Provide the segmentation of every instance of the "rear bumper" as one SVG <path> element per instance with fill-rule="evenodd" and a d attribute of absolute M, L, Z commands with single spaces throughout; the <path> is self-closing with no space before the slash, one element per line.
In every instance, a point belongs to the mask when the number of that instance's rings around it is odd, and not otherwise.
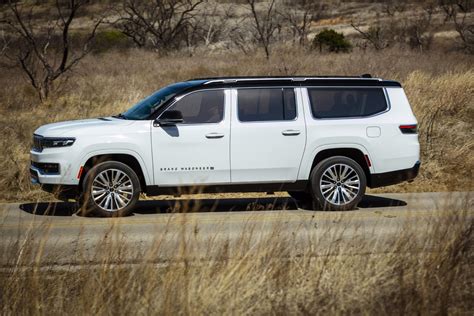
<path fill-rule="evenodd" d="M 418 160 L 412 168 L 400 170 L 384 173 L 375 174 L 371 174 L 369 183 L 369 187 L 374 188 L 386 186 L 396 184 L 403 182 L 412 180 L 418 175 L 421 163 Z"/>

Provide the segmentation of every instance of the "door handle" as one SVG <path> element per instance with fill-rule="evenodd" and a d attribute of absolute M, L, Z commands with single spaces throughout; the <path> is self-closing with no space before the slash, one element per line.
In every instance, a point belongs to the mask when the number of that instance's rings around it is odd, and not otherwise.
<path fill-rule="evenodd" d="M 285 136 L 295 136 L 300 134 L 301 132 L 298 130 L 293 130 L 289 129 L 291 130 L 285 130 L 281 133 Z"/>
<path fill-rule="evenodd" d="M 224 136 L 224 134 L 218 133 L 213 132 L 215 133 L 210 133 L 205 135 L 206 138 L 210 139 L 214 139 L 223 138 Z"/>

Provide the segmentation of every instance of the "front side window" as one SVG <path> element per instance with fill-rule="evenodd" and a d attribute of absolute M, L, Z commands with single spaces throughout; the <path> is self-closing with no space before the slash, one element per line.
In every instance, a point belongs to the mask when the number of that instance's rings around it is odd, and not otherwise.
<path fill-rule="evenodd" d="M 120 117 L 127 119 L 134 120 L 144 120 L 149 119 L 150 115 L 169 100 L 179 93 L 189 88 L 199 85 L 206 81 L 195 80 L 193 81 L 189 81 L 176 83 L 163 88 L 157 91 L 151 95 L 144 99 L 140 101 L 128 110 L 126 112 L 122 113 Z"/>
<path fill-rule="evenodd" d="M 382 88 L 349 88 L 308 88 L 309 99 L 310 99 L 312 113 L 315 118 L 333 118 L 356 117 L 363 117 L 373 115 L 387 110 L 387 102 Z"/>
<path fill-rule="evenodd" d="M 172 105 L 168 110 L 176 110 L 180 111 L 183 117 L 183 124 L 217 123 L 223 121 L 224 111 L 224 105 L 225 99 L 224 94 L 224 90 L 211 90 L 207 91 L 199 91 L 186 95 Z"/>
<path fill-rule="evenodd" d="M 294 88 L 272 88 L 256 89 L 238 89 L 238 117 L 241 122 L 262 121 L 270 121 L 293 120 L 296 118 L 296 106 Z"/>

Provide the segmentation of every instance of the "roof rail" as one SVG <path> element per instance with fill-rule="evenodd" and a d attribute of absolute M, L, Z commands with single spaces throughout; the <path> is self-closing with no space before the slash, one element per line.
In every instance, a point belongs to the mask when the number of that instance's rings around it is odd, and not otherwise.
<path fill-rule="evenodd" d="M 316 76 L 312 75 L 302 76 L 303 75 L 297 76 L 240 76 L 218 77 L 203 77 L 190 79 L 187 81 L 198 80 L 207 80 L 206 84 L 218 82 L 235 82 L 239 81 L 260 80 L 281 80 L 302 81 L 314 79 L 375 79 L 382 80 L 377 78 L 373 78 L 371 74 L 363 74 L 358 76 L 352 76 L 330 75 L 323 75 Z"/>

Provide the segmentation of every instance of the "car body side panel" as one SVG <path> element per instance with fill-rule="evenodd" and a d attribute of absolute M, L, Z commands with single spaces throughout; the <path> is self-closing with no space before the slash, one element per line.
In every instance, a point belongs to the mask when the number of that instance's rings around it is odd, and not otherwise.
<path fill-rule="evenodd" d="M 372 165 L 370 169 L 370 173 L 382 173 L 410 168 L 412 168 L 419 159 L 419 153 L 418 134 L 410 135 L 402 134 L 399 128 L 400 124 L 416 124 L 416 120 L 411 110 L 402 88 L 386 88 L 386 94 L 390 100 L 388 111 L 368 117 L 336 119 L 315 119 L 312 115 L 307 89 L 303 89 L 303 100 L 305 104 L 308 140 L 307 145 L 298 177 L 299 180 L 308 179 L 314 159 L 320 151 L 333 148 L 355 148 L 368 155 Z"/>
<path fill-rule="evenodd" d="M 299 89 L 295 89 L 297 116 L 294 120 L 266 121 L 253 121 L 249 122 L 241 121 L 238 116 L 238 89 L 233 89 L 233 105 L 231 128 L 231 153 L 230 157 L 231 171 L 231 180 L 232 184 L 247 183 L 258 183 L 293 182 L 297 181 L 298 172 L 306 141 L 306 130 L 302 107 L 300 99 Z"/>
<path fill-rule="evenodd" d="M 77 176 L 81 167 L 85 164 L 88 159 L 94 156 L 108 154 L 127 154 L 135 157 L 140 164 L 147 184 L 153 184 L 152 169 L 153 164 L 152 157 L 150 137 L 150 131 L 151 121 L 130 121 L 123 124 L 99 125 L 86 128 L 71 129 L 69 132 L 62 133 L 63 135 L 76 138 L 76 142 L 71 146 L 62 148 L 45 148 L 42 152 L 30 151 L 31 161 L 47 163 L 60 163 L 60 174 L 54 175 L 45 175 L 39 174 L 39 181 L 43 184 L 53 184 L 76 185 L 80 182 Z M 47 128 L 43 128 L 36 132 L 45 137 L 57 136 L 56 132 L 49 134 Z"/>
<path fill-rule="evenodd" d="M 399 127 L 401 125 L 406 125 L 417 124 L 417 121 L 413 113 L 403 88 L 386 88 L 386 92 L 390 103 L 390 111 L 380 117 L 380 124 L 382 128 L 382 133 L 380 138 L 371 138 L 371 152 L 373 156 L 373 163 L 377 173 L 382 173 L 411 168 L 420 160 L 420 147 L 418 138 L 418 134 L 402 134 Z"/>

